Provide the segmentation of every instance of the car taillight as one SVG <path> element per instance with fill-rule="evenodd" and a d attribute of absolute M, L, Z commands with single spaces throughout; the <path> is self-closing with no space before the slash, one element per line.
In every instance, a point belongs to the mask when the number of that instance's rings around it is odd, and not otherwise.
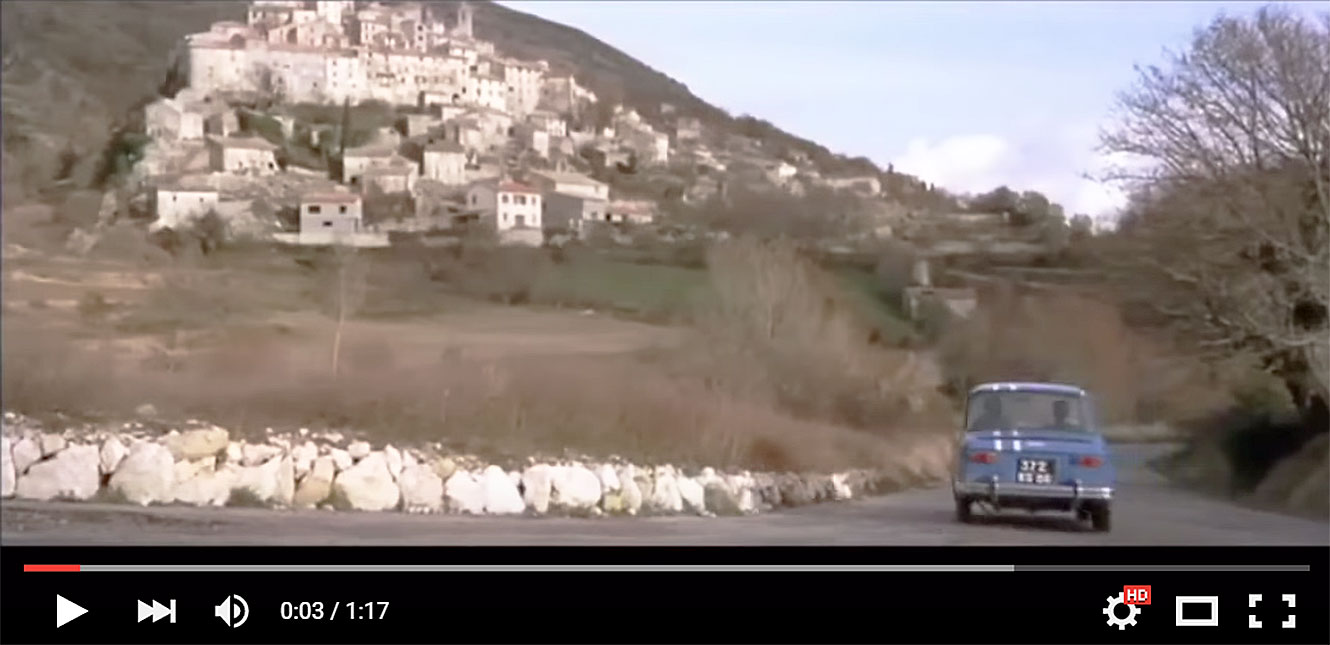
<path fill-rule="evenodd" d="M 1098 468 L 1103 464 L 1103 460 L 1101 458 L 1094 456 L 1082 456 L 1078 462 L 1080 466 L 1091 468 Z"/>
<path fill-rule="evenodd" d="M 996 453 L 990 452 L 979 452 L 970 454 L 970 461 L 976 463 L 991 464 L 997 462 L 997 457 Z"/>

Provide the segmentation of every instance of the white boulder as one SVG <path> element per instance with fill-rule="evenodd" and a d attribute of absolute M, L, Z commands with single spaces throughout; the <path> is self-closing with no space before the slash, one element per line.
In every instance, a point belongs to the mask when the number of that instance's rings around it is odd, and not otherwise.
<path fill-rule="evenodd" d="M 546 464 L 536 464 L 528 467 L 522 474 L 522 494 L 525 505 L 538 513 L 544 514 L 548 511 L 551 499 L 552 489 L 552 468 Z"/>
<path fill-rule="evenodd" d="M 17 481 L 17 476 L 11 451 L 12 443 L 9 437 L 0 435 L 0 497 L 7 498 L 12 497 L 15 493 Z"/>
<path fill-rule="evenodd" d="M 294 471 L 291 458 L 287 456 L 276 456 L 261 465 L 235 467 L 235 488 L 247 490 L 255 496 L 259 501 L 283 505 L 291 505 L 294 494 Z"/>
<path fill-rule="evenodd" d="M 677 479 L 677 487 L 685 509 L 693 513 L 704 516 L 710 516 L 705 504 L 705 488 L 694 478 L 684 476 Z"/>
<path fill-rule="evenodd" d="M 397 483 L 401 491 L 403 507 L 409 512 L 437 512 L 442 509 L 444 501 L 444 482 L 431 468 L 415 464 L 403 468 L 397 478 Z"/>
<path fill-rule="evenodd" d="M 684 508 L 684 502 L 676 479 L 671 468 L 666 467 L 658 467 L 655 472 L 652 483 L 652 489 L 645 504 L 654 511 L 670 513 L 681 513 Z"/>
<path fill-rule="evenodd" d="M 224 506 L 229 501 L 233 488 L 237 488 L 237 470 L 233 463 L 221 469 L 216 468 L 216 457 L 210 457 L 192 462 L 177 462 L 175 470 L 177 479 L 174 489 L 175 501 L 196 506 Z"/>
<path fill-rule="evenodd" d="M 131 502 L 145 506 L 152 503 L 166 503 L 174 500 L 173 484 L 174 480 L 173 459 L 169 450 L 163 446 L 152 442 L 138 442 L 131 447 L 128 454 L 113 473 L 109 485 L 111 489 L 119 493 Z"/>
<path fill-rule="evenodd" d="M 484 492 L 484 512 L 491 514 L 519 514 L 525 512 L 525 503 L 516 485 L 504 470 L 497 466 L 491 464 L 482 472 L 481 481 Z"/>
<path fill-rule="evenodd" d="M 38 461 L 42 458 L 42 452 L 41 447 L 37 440 L 30 437 L 26 437 L 16 442 L 11 449 L 16 475 L 22 475 L 30 466 Z"/>
<path fill-rule="evenodd" d="M 224 429 L 216 427 L 212 428 L 188 430 L 182 433 L 171 435 L 163 441 L 175 460 L 194 460 L 216 455 L 226 450 L 229 445 L 229 433 Z"/>
<path fill-rule="evenodd" d="M 351 442 L 348 446 L 347 452 L 353 459 L 358 460 L 365 458 L 371 453 L 372 447 L 368 442 L 361 440 Z"/>
<path fill-rule="evenodd" d="M 643 494 L 636 480 L 635 469 L 631 464 L 621 468 L 617 473 L 621 486 L 620 494 L 623 501 L 623 512 L 634 516 L 641 510 L 643 503 Z"/>
<path fill-rule="evenodd" d="M 551 504 L 557 507 L 573 509 L 587 509 L 596 508 L 601 498 L 601 481 L 590 469 L 580 466 L 556 467 L 553 474 Z"/>
<path fill-rule="evenodd" d="M 395 479 L 399 477 L 403 468 L 402 453 L 396 448 L 390 444 L 385 446 L 383 450 L 385 458 L 386 465 L 390 473 Z"/>
<path fill-rule="evenodd" d="M 110 436 L 103 441 L 99 453 L 99 466 L 101 474 L 110 474 L 114 472 L 129 451 L 117 436 Z"/>
<path fill-rule="evenodd" d="M 311 441 L 305 441 L 305 442 L 292 448 L 291 455 L 294 470 L 296 478 L 301 478 L 310 472 L 314 461 L 319 457 L 319 449 L 317 445 Z"/>
<path fill-rule="evenodd" d="M 485 506 L 485 491 L 482 482 L 470 472 L 459 469 L 448 478 L 445 484 L 445 496 L 448 507 L 451 511 L 472 514 L 483 514 Z"/>
<path fill-rule="evenodd" d="M 342 508 L 371 511 L 390 510 L 398 506 L 401 499 L 401 491 L 388 470 L 383 454 L 379 452 L 371 452 L 355 464 L 337 474 L 333 484 L 333 498 L 336 505 Z"/>
<path fill-rule="evenodd" d="M 601 464 L 595 471 L 600 482 L 603 493 L 618 492 L 621 488 L 621 481 L 612 465 L 608 464 Z"/>
<path fill-rule="evenodd" d="M 59 498 L 84 500 L 93 497 L 100 487 L 99 459 L 97 447 L 89 445 L 75 445 L 62 449 L 51 458 L 32 465 L 26 473 L 17 477 L 16 496 L 25 499 L 47 500 Z"/>
<path fill-rule="evenodd" d="M 323 456 L 315 459 L 310 466 L 309 472 L 300 479 L 293 498 L 293 505 L 302 508 L 312 508 L 326 501 L 331 494 L 333 482 L 337 472 L 333 459 L 329 456 Z"/>
<path fill-rule="evenodd" d="M 249 467 L 257 467 L 268 463 L 281 454 L 281 449 L 275 446 L 264 444 L 256 444 L 244 443 L 241 447 L 242 458 L 240 462 L 242 466 Z"/>
<path fill-rule="evenodd" d="M 68 445 L 67 441 L 61 434 L 45 433 L 40 436 L 40 446 L 41 452 L 44 457 L 49 457 L 63 450 Z"/>
<path fill-rule="evenodd" d="M 356 462 L 347 451 L 339 448 L 333 448 L 330 452 L 331 457 L 338 472 L 348 469 Z"/>

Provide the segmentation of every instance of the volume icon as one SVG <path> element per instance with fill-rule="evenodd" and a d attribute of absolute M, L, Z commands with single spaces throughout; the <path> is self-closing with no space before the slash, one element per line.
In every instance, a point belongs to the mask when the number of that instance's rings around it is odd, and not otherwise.
<path fill-rule="evenodd" d="M 244 624 L 247 620 L 249 612 L 248 606 L 245 600 L 241 597 L 237 595 L 232 595 L 224 599 L 220 604 L 216 606 L 214 612 L 215 616 L 221 619 L 228 627 L 237 628 Z"/>
<path fill-rule="evenodd" d="M 169 607 L 153 600 L 151 606 L 140 599 L 138 602 L 138 622 L 141 622 L 150 617 L 156 622 L 169 616 L 169 623 L 176 623 L 176 600 L 170 599 Z"/>

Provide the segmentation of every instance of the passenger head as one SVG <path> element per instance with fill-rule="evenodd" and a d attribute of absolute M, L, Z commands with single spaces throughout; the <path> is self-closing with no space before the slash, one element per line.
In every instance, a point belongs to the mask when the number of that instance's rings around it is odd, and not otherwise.
<path fill-rule="evenodd" d="M 1054 420 L 1056 425 L 1065 425 L 1068 420 L 1067 418 L 1069 414 L 1069 405 L 1067 401 L 1059 399 L 1053 402 L 1053 410 Z"/>

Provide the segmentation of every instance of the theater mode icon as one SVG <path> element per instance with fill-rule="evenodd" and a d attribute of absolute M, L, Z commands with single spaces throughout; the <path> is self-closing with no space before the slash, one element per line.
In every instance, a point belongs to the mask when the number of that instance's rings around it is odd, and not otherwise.
<path fill-rule="evenodd" d="M 1182 627 L 1215 627 L 1219 626 L 1218 610 L 1219 596 L 1176 596 L 1175 601 L 1175 626 Z M 1185 607 L 1207 606 L 1207 613 L 1203 618 L 1185 618 Z"/>

